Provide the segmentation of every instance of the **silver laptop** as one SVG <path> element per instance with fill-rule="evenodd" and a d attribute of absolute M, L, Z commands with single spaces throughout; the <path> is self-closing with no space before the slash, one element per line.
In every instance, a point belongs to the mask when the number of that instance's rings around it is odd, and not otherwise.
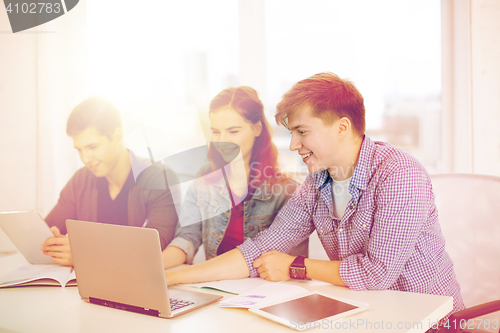
<path fill-rule="evenodd" d="M 14 211 L 10 212 L 0 212 L 0 226 L 17 248 L 31 264 L 56 264 L 49 255 L 44 255 L 40 248 L 47 238 L 54 237 L 54 236 L 47 224 L 36 211 Z"/>
<path fill-rule="evenodd" d="M 79 294 L 84 301 L 113 308 L 166 318 L 171 318 L 219 300 L 222 296 L 192 291 L 176 290 L 168 290 L 162 258 L 159 236 L 158 231 L 153 229 L 70 220 L 66 222 L 78 286 Z"/>

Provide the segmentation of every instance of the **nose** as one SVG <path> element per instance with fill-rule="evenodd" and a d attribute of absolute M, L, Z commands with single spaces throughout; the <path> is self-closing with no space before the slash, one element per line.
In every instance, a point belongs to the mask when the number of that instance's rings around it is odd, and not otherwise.
<path fill-rule="evenodd" d="M 292 151 L 299 150 L 302 146 L 301 142 L 300 141 L 296 136 L 296 135 L 292 133 L 292 135 L 289 149 Z"/>
<path fill-rule="evenodd" d="M 80 155 L 81 160 L 85 165 L 90 164 L 88 163 L 92 161 L 92 153 L 91 153 L 87 151 L 82 151 L 81 150 Z"/>
<path fill-rule="evenodd" d="M 228 139 L 228 135 L 224 132 L 222 132 L 218 137 L 218 142 L 222 142 L 221 143 L 225 142 L 229 142 Z"/>
<path fill-rule="evenodd" d="M 219 143 L 219 147 L 224 148 L 229 148 L 233 147 L 233 143 L 230 137 L 227 133 L 223 132 L 216 137 L 214 141 Z"/>

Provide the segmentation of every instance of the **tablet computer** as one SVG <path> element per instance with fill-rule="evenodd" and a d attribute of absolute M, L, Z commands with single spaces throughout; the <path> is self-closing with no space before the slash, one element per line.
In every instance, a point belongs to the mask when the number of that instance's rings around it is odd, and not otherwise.
<path fill-rule="evenodd" d="M 0 212 L 0 226 L 17 248 L 31 264 L 54 264 L 50 256 L 44 255 L 40 247 L 44 243 L 47 238 L 54 237 L 49 227 L 39 214 L 35 211 L 14 211 L 12 212 Z"/>
<path fill-rule="evenodd" d="M 307 295 L 292 298 L 258 307 L 249 308 L 249 311 L 293 329 L 301 331 L 317 327 L 323 327 L 326 319 L 330 323 L 351 315 L 367 310 L 369 306 L 368 303 L 336 297 L 320 292 L 314 292 Z"/>

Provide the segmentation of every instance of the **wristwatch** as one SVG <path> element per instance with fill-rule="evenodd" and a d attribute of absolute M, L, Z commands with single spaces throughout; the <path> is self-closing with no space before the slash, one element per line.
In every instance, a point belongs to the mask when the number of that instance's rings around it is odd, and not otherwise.
<path fill-rule="evenodd" d="M 290 278 L 300 280 L 305 280 L 306 278 L 306 268 L 304 263 L 305 259 L 305 257 L 298 255 L 292 263 L 289 269 L 289 272 Z"/>

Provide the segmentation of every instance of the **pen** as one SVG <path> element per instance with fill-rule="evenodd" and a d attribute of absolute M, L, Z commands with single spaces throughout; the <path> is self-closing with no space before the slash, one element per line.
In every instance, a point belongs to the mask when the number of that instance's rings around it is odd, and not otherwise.
<path fill-rule="evenodd" d="M 146 219 L 142 226 L 142 228 L 145 228 L 147 225 L 149 221 L 149 219 Z"/>

